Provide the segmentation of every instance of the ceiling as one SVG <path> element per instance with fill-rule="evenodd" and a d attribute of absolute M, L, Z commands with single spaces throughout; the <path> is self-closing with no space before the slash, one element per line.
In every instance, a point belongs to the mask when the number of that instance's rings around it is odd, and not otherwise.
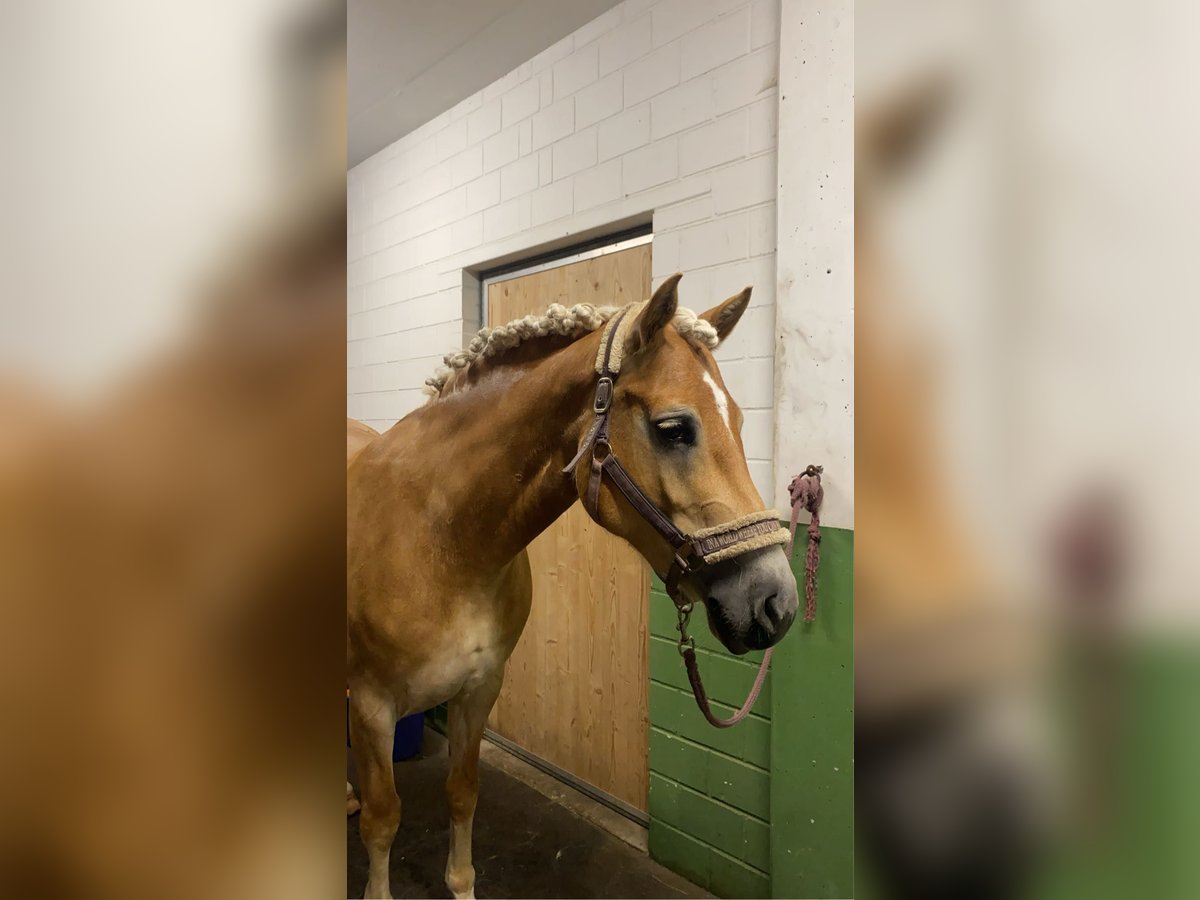
<path fill-rule="evenodd" d="M 493 81 L 617 4 L 618 0 L 348 0 L 348 166 L 355 165 Z"/>

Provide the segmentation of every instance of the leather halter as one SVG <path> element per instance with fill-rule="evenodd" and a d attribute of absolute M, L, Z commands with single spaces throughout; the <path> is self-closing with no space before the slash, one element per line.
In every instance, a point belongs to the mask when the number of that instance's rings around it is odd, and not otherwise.
<path fill-rule="evenodd" d="M 632 507 L 672 548 L 673 560 L 664 579 L 665 588 L 678 611 L 679 649 L 684 659 L 697 702 L 706 719 L 716 727 L 728 727 L 740 721 L 750 710 L 761 688 L 771 654 L 770 648 L 765 653 L 753 688 L 745 704 L 728 720 L 717 719 L 711 711 L 701 682 L 695 657 L 694 638 L 688 637 L 687 626 L 694 605 L 682 597 L 679 586 L 682 580 L 711 564 L 763 547 L 787 543 L 788 533 L 773 510 L 764 510 L 691 534 L 683 533 L 660 508 L 643 492 L 617 458 L 610 445 L 609 422 L 617 381 L 624 355 L 624 340 L 644 304 L 631 304 L 614 315 L 606 325 L 596 363 L 598 379 L 593 406 L 595 418 L 574 458 L 562 470 L 563 474 L 574 474 L 580 461 L 591 452 L 589 480 L 584 502 L 593 519 L 599 521 L 598 501 L 601 484 L 606 476 Z"/>

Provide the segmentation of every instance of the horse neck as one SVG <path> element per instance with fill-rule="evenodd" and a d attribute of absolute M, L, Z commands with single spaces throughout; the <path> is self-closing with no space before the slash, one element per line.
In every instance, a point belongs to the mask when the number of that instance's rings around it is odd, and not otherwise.
<path fill-rule="evenodd" d="M 427 409 L 439 419 L 444 439 L 431 443 L 439 482 L 446 490 L 455 545 L 461 547 L 482 573 L 503 567 L 577 500 L 575 479 L 561 471 L 575 454 L 585 428 L 589 425 L 596 377 L 593 366 L 600 335 L 594 333 L 544 357 L 519 364 L 497 365 L 468 389 L 433 404 Z"/>

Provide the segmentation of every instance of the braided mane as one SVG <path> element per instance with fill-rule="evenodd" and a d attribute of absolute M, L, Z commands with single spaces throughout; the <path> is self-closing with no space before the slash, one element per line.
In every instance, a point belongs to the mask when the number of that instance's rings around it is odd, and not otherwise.
<path fill-rule="evenodd" d="M 446 355 L 439 370 L 425 381 L 425 392 L 434 398 L 442 396 L 448 384 L 455 380 L 457 375 L 473 365 L 477 366 L 529 341 L 550 336 L 577 339 L 602 328 L 622 307 L 598 307 L 584 303 L 567 308 L 560 304 L 552 304 L 543 315 L 529 315 L 498 327 L 480 329 L 465 349 Z M 690 309 L 678 308 L 672 323 L 679 334 L 695 345 L 715 349 L 719 341 L 715 328 Z"/>

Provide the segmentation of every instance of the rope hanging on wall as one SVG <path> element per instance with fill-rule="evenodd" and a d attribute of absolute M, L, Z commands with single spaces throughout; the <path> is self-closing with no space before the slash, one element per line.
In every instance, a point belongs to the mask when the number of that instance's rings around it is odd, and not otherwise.
<path fill-rule="evenodd" d="M 808 465 L 804 472 L 794 478 L 788 486 L 791 503 L 790 539 L 788 545 L 788 558 L 792 556 L 800 509 L 808 511 L 811 517 L 807 530 L 808 542 L 805 560 L 805 600 L 804 621 L 811 622 L 815 619 L 816 596 L 817 589 L 816 576 L 820 561 L 820 544 L 821 538 L 819 512 L 823 497 L 821 481 L 822 466 Z"/>

